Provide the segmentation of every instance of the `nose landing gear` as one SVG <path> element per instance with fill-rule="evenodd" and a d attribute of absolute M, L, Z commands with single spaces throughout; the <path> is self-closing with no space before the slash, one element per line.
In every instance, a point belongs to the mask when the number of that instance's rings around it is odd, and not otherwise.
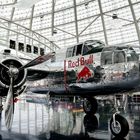
<path fill-rule="evenodd" d="M 127 136 L 127 135 L 129 131 L 129 126 L 128 122 L 124 117 L 119 114 L 118 108 L 115 102 L 115 105 L 116 113 L 113 114 L 113 116 L 110 121 L 110 128 L 111 132 L 115 137 L 119 137 L 123 138 L 123 137 Z M 83 104 L 83 108 L 85 113 L 89 115 L 94 114 L 95 114 L 98 108 L 98 104 L 96 99 L 94 98 L 85 98 Z"/>
<path fill-rule="evenodd" d="M 116 111 L 117 112 L 113 114 L 113 116 L 110 121 L 110 129 L 113 135 L 119 137 L 126 137 L 129 131 L 129 126 L 128 122 L 124 117 L 119 114 L 120 113 L 118 109 L 118 102 L 116 98 L 116 96 L 114 96 L 115 105 L 114 106 Z M 127 96 L 124 100 L 122 105 L 123 107 L 124 112 L 126 112 L 125 108 L 126 109 Z"/>
<path fill-rule="evenodd" d="M 110 129 L 113 135 L 119 137 L 123 137 L 127 136 L 127 135 L 129 131 L 129 126 L 127 120 L 125 118 L 118 114 L 115 114 L 114 118 L 113 116 L 110 122 Z"/>

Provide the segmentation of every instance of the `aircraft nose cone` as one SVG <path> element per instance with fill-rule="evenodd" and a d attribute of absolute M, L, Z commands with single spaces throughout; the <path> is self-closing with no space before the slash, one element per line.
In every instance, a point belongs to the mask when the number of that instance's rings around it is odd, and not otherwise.
<path fill-rule="evenodd" d="M 18 74 L 19 70 L 16 68 L 11 68 L 10 71 L 10 73 L 14 75 Z"/>

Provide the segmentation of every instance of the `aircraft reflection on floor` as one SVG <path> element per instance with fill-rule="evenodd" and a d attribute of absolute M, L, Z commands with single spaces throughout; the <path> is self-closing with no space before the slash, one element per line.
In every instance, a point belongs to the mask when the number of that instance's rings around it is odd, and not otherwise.
<path fill-rule="evenodd" d="M 40 101 L 40 103 L 35 100 L 29 100 L 29 95 L 27 100 L 20 100 L 16 104 L 16 109 L 15 113 L 14 122 L 10 133 L 6 130 L 3 119 L 3 113 L 2 115 L 1 126 L 0 130 L 1 139 L 20 139 L 51 140 L 64 140 L 66 139 L 71 140 L 75 139 L 76 140 L 83 140 L 87 139 L 92 140 L 129 140 L 133 139 L 134 140 L 138 140 L 140 136 L 140 104 L 135 101 L 128 103 L 128 111 L 125 115 L 130 125 L 130 133 L 125 139 L 112 137 L 109 128 L 109 121 L 108 119 L 112 113 L 112 105 L 110 100 L 98 100 L 99 104 L 98 113 L 94 115 L 87 115 L 83 112 L 82 107 L 82 102 L 79 97 L 73 98 L 62 98 L 56 97 L 50 98 L 49 102 L 45 99 Z"/>
<path fill-rule="evenodd" d="M 85 115 L 81 109 L 81 107 L 78 99 L 78 107 L 77 104 L 77 102 L 73 103 L 69 102 L 66 98 L 66 101 L 63 99 L 58 100 L 58 98 L 56 98 L 56 103 L 54 98 L 53 100 L 52 98 L 52 105 L 50 109 L 51 118 L 49 128 L 46 132 L 46 136 L 47 136 L 50 138 L 54 136 L 54 133 L 57 137 L 58 140 L 59 134 L 61 139 L 62 137 L 62 135 L 70 138 L 74 135 L 80 135 L 87 136 L 87 138 L 91 138 L 110 139 L 120 139 L 122 140 L 124 138 L 112 138 L 112 136 L 109 129 L 109 122 L 108 118 L 112 118 L 110 117 L 113 111 L 111 102 L 106 100 L 107 101 L 100 101 L 100 106 L 103 105 L 104 107 L 99 107 L 99 114 L 93 115 Z M 135 135 L 134 131 L 139 133 L 140 128 L 136 126 L 140 124 L 140 123 L 134 126 L 134 124 L 135 120 L 133 116 L 137 117 L 136 116 L 136 114 L 134 115 L 135 112 L 140 110 L 138 107 L 139 105 L 130 104 L 128 110 L 129 110 L 129 114 L 124 114 L 128 120 L 130 124 L 130 129 L 132 132 L 126 138 L 127 140 L 132 137 L 133 133 Z M 76 109 L 73 109 L 77 106 L 77 110 L 78 111 L 72 111 Z M 140 117 L 139 114 L 137 114 L 139 119 L 140 121 Z M 71 110 L 70 107 L 69 107 L 71 104 Z"/>

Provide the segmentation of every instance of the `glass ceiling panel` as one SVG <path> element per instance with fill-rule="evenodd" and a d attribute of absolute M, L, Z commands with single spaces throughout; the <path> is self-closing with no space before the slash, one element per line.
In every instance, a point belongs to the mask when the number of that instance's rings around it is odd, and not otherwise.
<path fill-rule="evenodd" d="M 76 44 L 76 38 L 71 38 L 69 39 L 62 40 L 60 41 L 59 39 L 58 43 L 56 40 L 56 43 L 60 46 L 62 47 L 60 48 L 64 48 L 69 47 L 75 44 Z"/>
<path fill-rule="evenodd" d="M 52 0 L 41 0 L 40 2 L 35 5 L 34 14 L 34 16 L 38 16 L 50 13 L 52 12 Z"/>
<path fill-rule="evenodd" d="M 133 6 L 137 20 L 138 20 L 139 23 L 140 21 L 140 3 L 136 4 Z"/>
<path fill-rule="evenodd" d="M 138 40 L 135 27 L 134 25 L 132 26 L 133 25 L 129 25 L 127 26 L 123 26 L 123 27 L 119 29 L 115 29 L 109 30 L 107 31 L 108 41 L 112 44 L 116 44 L 123 43 L 127 42 L 125 43 Z"/>
<path fill-rule="evenodd" d="M 79 5 L 77 4 L 88 2 L 90 0 L 76 0 L 76 4 Z"/>
<path fill-rule="evenodd" d="M 75 23 L 73 21 L 73 23 L 62 25 L 61 26 L 57 26 L 58 28 L 70 33 L 75 34 Z M 56 30 L 57 30 L 57 29 L 56 28 Z"/>
<path fill-rule="evenodd" d="M 30 19 L 26 19 L 28 20 L 23 20 L 15 22 L 16 23 L 23 26 L 27 28 L 30 28 Z"/>
<path fill-rule="evenodd" d="M 127 0 L 101 0 L 102 7 L 104 15 L 103 16 L 105 22 L 105 26 L 107 34 L 108 44 L 114 44 L 126 42 L 127 43 L 137 42 L 138 39 L 135 26 L 130 8 Z M 52 29 L 53 25 L 52 20 L 52 5 L 53 0 L 42 0 L 35 4 L 33 15 L 33 19 L 31 19 L 32 12 L 32 8 L 24 9 L 19 8 L 15 8 L 13 19 L 11 18 L 13 6 L 0 6 L 0 17 L 11 19 L 15 22 L 19 24 L 28 28 L 32 27 L 32 30 L 36 31 L 40 34 L 50 39 L 52 38 Z M 78 31 L 80 35 L 79 40 L 82 41 L 88 39 L 97 39 L 105 41 L 101 18 L 99 9 L 98 0 L 76 0 L 77 17 Z M 75 21 L 74 4 L 73 0 L 54 0 L 55 7 L 54 18 L 54 30 L 58 33 L 54 33 L 54 39 L 56 43 L 62 47 L 72 44 L 76 43 L 76 26 Z M 139 27 L 140 29 L 140 0 L 131 0 L 132 3 L 134 3 L 133 7 Z M 117 14 L 119 23 L 122 27 L 114 30 L 111 28 L 114 22 L 112 18 L 112 14 Z M 24 29 L 12 24 L 10 29 L 17 31 L 21 33 L 25 33 Z M 0 0 L 0 4 L 12 3 L 14 0 Z M 9 38 L 16 39 L 17 33 L 10 32 Z M 4 21 L 0 21 L 0 26 L 4 27 L 8 27 L 7 22 Z M 7 31 L 0 28 L 1 31 L 0 36 L 3 34 L 6 40 Z M 20 41 L 24 41 L 24 37 L 20 36 Z M 0 40 L 3 40 L 2 36 Z M 32 23 L 32 25 L 29 24 Z"/>
<path fill-rule="evenodd" d="M 31 8 L 27 9 L 22 9 L 14 8 L 16 9 L 14 13 L 13 20 L 20 20 L 24 19 L 32 17 L 31 16 Z"/>
<path fill-rule="evenodd" d="M 132 0 L 132 3 L 140 2 L 140 0 Z"/>
<path fill-rule="evenodd" d="M 55 12 L 54 19 L 54 24 L 57 25 L 58 25 L 71 22 L 74 21 L 74 9 L 72 8 L 70 9 L 69 9 L 56 13 Z"/>
<path fill-rule="evenodd" d="M 32 29 L 35 30 L 42 29 L 43 28 L 44 29 L 50 27 L 51 27 L 51 20 L 52 22 L 51 14 L 49 14 L 44 16 L 33 18 Z"/>
<path fill-rule="evenodd" d="M 88 31 L 97 32 L 103 30 L 100 16 L 97 20 L 96 18 L 98 17 L 93 17 L 95 18 L 90 18 L 85 20 L 79 21 L 78 24 L 79 28 L 77 29 L 79 29 L 79 33 L 81 33 L 91 22 L 92 24 L 85 30 L 87 31 L 85 31 L 81 34 L 85 34 L 85 32 L 90 32 Z"/>
<path fill-rule="evenodd" d="M 55 3 L 55 11 L 57 11 L 63 9 L 68 8 L 72 6 L 73 6 L 73 0 L 56 0 Z"/>
<path fill-rule="evenodd" d="M 5 17 L 3 18 L 7 17 L 5 18 L 10 19 L 11 17 L 12 7 L 6 6 L 8 7 L 2 6 L 0 6 L 0 17 Z"/>
<path fill-rule="evenodd" d="M 91 34 L 93 33 L 89 34 L 88 34 L 80 36 L 80 39 L 79 37 L 80 42 L 82 42 L 88 40 L 92 40 L 90 39 L 95 40 L 100 40 L 104 42 L 106 42 L 104 40 L 104 36 L 103 32 L 97 32 L 99 33 L 94 34 L 96 33 Z"/>
<path fill-rule="evenodd" d="M 77 15 L 78 19 L 83 19 L 87 17 L 93 16 L 99 14 L 99 12 L 98 1 L 92 1 L 94 2 L 89 2 L 88 5 L 82 4 L 84 5 L 77 6 Z"/>
<path fill-rule="evenodd" d="M 51 28 L 47 29 L 46 29 L 38 31 L 37 32 L 45 37 L 49 38 L 50 36 L 51 38 Z"/>
<path fill-rule="evenodd" d="M 107 13 L 104 15 L 104 19 L 105 23 L 107 29 L 114 28 L 114 26 L 117 26 L 117 23 L 115 22 L 118 22 L 118 27 L 123 25 L 130 24 L 133 22 L 133 18 L 130 10 L 130 7 L 125 7 L 127 8 L 121 8 L 123 9 L 116 10 L 112 12 Z M 117 14 L 118 19 L 116 19 L 116 20 L 112 18 L 113 13 L 114 14 Z"/>
<path fill-rule="evenodd" d="M 57 27 L 61 30 L 58 30 L 56 27 L 57 32 L 58 33 L 53 36 L 55 37 L 57 41 L 60 40 L 62 40 L 73 37 L 73 35 L 77 34 L 74 32 L 76 32 L 75 29 L 75 23 L 71 23 L 73 24 L 66 24 L 65 26 L 61 26 Z"/>
<path fill-rule="evenodd" d="M 123 7 L 127 5 L 128 5 L 128 0 L 101 0 L 103 11 L 104 12 L 105 12 L 116 9 Z"/>

